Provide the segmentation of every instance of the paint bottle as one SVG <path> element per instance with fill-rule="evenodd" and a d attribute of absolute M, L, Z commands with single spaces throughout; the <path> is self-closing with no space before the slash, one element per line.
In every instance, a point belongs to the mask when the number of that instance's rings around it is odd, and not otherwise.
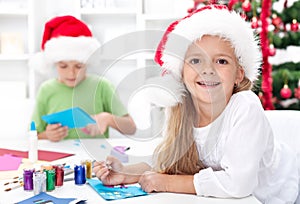
<path fill-rule="evenodd" d="M 28 158 L 30 162 L 35 163 L 38 159 L 38 140 L 37 133 L 34 121 L 32 121 L 30 126 L 29 137 L 29 147 Z"/>

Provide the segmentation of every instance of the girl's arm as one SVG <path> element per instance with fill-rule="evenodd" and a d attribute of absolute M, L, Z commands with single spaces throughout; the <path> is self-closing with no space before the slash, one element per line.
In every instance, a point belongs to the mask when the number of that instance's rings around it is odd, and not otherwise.
<path fill-rule="evenodd" d="M 173 175 L 163 174 L 152 172 L 145 172 L 140 178 L 139 183 L 144 191 L 149 192 L 168 192 L 181 193 L 192 194 L 196 194 L 195 188 L 194 187 L 193 180 L 194 176 L 192 175 Z"/>

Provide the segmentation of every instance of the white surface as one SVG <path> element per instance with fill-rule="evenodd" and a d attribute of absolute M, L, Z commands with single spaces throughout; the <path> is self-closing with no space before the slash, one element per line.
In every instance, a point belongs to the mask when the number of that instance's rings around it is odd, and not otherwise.
<path fill-rule="evenodd" d="M 149 141 L 136 141 L 128 139 L 111 139 L 107 140 L 103 139 L 89 139 L 78 141 L 80 140 L 70 140 L 57 143 L 46 141 L 39 141 L 39 149 L 62 151 L 75 154 L 77 155 L 62 160 L 70 165 L 78 163 L 83 159 L 93 158 L 104 159 L 109 152 L 112 146 L 120 145 L 131 146 L 127 153 L 129 156 L 129 162 L 144 161 L 145 156 L 151 156 L 152 151 L 158 143 L 160 139 L 156 139 Z M 51 195 L 62 198 L 74 197 L 80 199 L 87 199 L 88 204 L 104 203 L 119 204 L 125 203 L 138 204 L 142 203 L 145 204 L 163 204 L 167 203 L 178 204 L 186 203 L 191 204 L 197 203 L 214 204 L 260 204 L 254 197 L 249 197 L 241 199 L 228 199 L 206 198 L 193 195 L 166 193 L 157 193 L 146 196 L 125 199 L 113 201 L 105 201 L 87 184 L 80 186 L 75 185 L 72 181 L 64 182 L 64 186 L 58 188 L 51 192 L 47 192 Z M 33 192 L 26 192 L 21 188 L 19 188 L 8 192 L 4 192 L 3 189 L 0 189 L 0 204 L 7 204 L 17 202 L 33 196 Z M 26 141 L 7 140 L 0 143 L 0 147 L 5 148 L 12 148 L 22 150 L 26 150 Z M 1 188 L 3 188 L 2 182 L 3 183 L 8 181 L 3 179 L 0 183 Z M 96 156 L 92 155 L 97 152 Z M 87 147 L 90 151 L 86 151 Z"/>
<path fill-rule="evenodd" d="M 28 133 L 29 127 L 31 120 L 31 116 L 33 109 L 34 105 L 34 101 L 33 100 L 25 99 L 4 99 L 2 98 L 0 102 L 0 124 L 1 130 L 0 139 L 9 139 L 16 138 L 14 139 L 24 140 L 28 137 Z"/>
<path fill-rule="evenodd" d="M 285 142 L 286 143 L 294 149 L 300 156 L 300 148 L 299 150 L 300 142 L 300 134 L 299 136 L 300 130 L 300 111 L 292 110 L 274 110 L 272 111 L 265 111 L 265 113 L 270 123 L 273 130 L 274 136 L 278 139 Z"/>

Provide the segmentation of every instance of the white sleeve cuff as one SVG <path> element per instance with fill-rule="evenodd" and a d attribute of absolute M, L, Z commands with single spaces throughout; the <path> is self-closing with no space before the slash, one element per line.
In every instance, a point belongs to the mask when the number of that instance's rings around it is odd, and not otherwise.
<path fill-rule="evenodd" d="M 209 196 L 208 192 L 207 191 L 207 185 L 204 184 L 214 182 L 210 180 L 215 177 L 211 174 L 213 174 L 213 172 L 212 168 L 207 168 L 202 170 L 198 173 L 194 175 L 194 177 L 193 181 L 196 192 L 197 195 L 204 196 Z"/>

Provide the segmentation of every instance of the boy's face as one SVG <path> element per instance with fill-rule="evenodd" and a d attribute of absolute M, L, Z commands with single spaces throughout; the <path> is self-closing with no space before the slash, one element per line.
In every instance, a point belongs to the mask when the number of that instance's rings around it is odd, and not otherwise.
<path fill-rule="evenodd" d="M 56 67 L 58 74 L 58 81 L 62 83 L 69 87 L 74 87 L 84 80 L 86 76 L 86 65 L 77 61 L 71 60 L 73 61 L 61 61 L 56 63 Z"/>
<path fill-rule="evenodd" d="M 217 36 L 204 35 L 201 39 L 196 41 L 187 49 L 183 70 L 183 78 L 184 82 L 194 99 L 200 102 L 209 104 L 221 102 L 227 104 L 233 92 L 234 83 L 240 83 L 244 77 L 244 71 L 240 66 L 230 42 L 223 39 Z"/>

